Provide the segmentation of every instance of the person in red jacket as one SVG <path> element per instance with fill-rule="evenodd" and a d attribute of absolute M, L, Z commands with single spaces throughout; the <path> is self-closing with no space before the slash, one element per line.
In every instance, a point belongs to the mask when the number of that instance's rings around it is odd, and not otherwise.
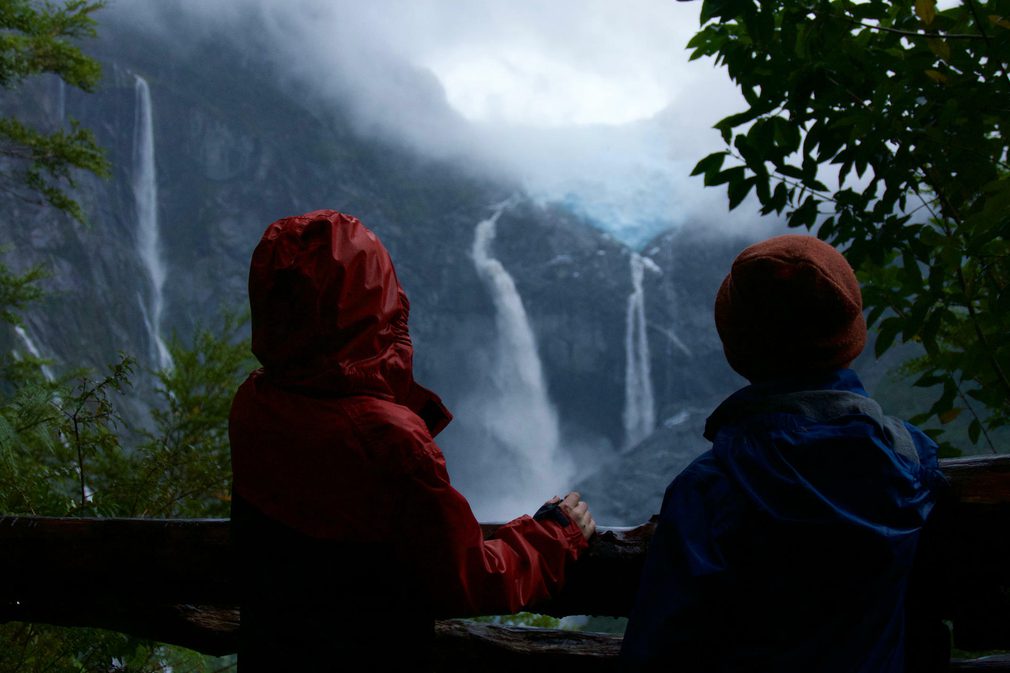
<path fill-rule="evenodd" d="M 594 519 L 576 492 L 553 498 L 533 516 L 522 516 L 498 528 L 491 539 L 485 539 L 466 499 L 450 483 L 443 455 L 433 438 L 452 418 L 437 396 L 413 381 L 408 302 L 388 253 L 377 237 L 356 218 L 330 209 L 278 220 L 267 228 L 252 257 L 249 279 L 253 352 L 261 364 L 236 391 L 229 422 L 233 476 L 232 525 L 240 572 L 241 627 L 238 662 L 242 671 L 338 671 L 359 660 L 353 670 L 423 670 L 430 665 L 435 618 L 487 614 L 511 614 L 555 594 L 564 583 L 566 566 L 578 557 L 595 531 Z"/>

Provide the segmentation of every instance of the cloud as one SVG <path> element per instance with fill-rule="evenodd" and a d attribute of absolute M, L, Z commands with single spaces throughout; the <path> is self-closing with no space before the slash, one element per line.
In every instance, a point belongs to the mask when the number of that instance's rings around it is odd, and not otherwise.
<path fill-rule="evenodd" d="M 698 159 L 723 145 L 711 125 L 744 105 L 724 71 L 705 60 L 689 62 L 685 45 L 697 28 L 700 3 L 680 3 L 667 0 L 556 0 L 552 2 L 479 0 L 371 0 L 367 2 L 320 0 L 158 0 L 120 0 L 105 11 L 183 47 L 187 40 L 229 40 L 268 59 L 293 93 L 349 111 L 360 132 L 382 135 L 433 157 L 465 160 L 480 168 L 518 178 L 540 199 L 570 201 L 626 242 L 637 244 L 655 230 L 725 209 L 725 193 L 707 189 L 688 173 Z M 744 206 L 723 218 L 738 227 L 752 226 L 755 209 Z"/>

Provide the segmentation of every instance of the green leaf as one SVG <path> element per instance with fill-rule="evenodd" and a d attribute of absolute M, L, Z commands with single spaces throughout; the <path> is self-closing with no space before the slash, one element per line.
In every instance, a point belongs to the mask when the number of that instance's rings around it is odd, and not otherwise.
<path fill-rule="evenodd" d="M 755 178 L 747 178 L 749 179 L 731 181 L 727 187 L 729 199 L 729 209 L 733 210 L 741 203 L 753 187 L 755 182 Z"/>
<path fill-rule="evenodd" d="M 950 61 L 951 56 L 951 52 L 949 44 L 947 41 L 940 38 L 928 38 L 926 42 L 930 50 L 938 57 L 946 61 Z"/>
<path fill-rule="evenodd" d="M 725 16 L 732 3 L 727 0 L 703 0 L 700 16 L 700 22 L 703 24 L 715 18 Z"/>
<path fill-rule="evenodd" d="M 978 419 L 973 419 L 969 425 L 968 430 L 969 439 L 972 444 L 977 444 L 981 434 L 982 427 Z"/>
<path fill-rule="evenodd" d="M 913 287 L 917 287 L 922 286 L 923 278 L 919 263 L 911 251 L 907 250 L 902 252 L 902 267 L 906 278 L 906 282 Z"/>
<path fill-rule="evenodd" d="M 779 116 L 770 118 L 773 131 L 773 136 L 776 143 L 785 153 L 791 153 L 799 148 L 801 140 L 801 135 L 799 127 L 795 124 Z"/>
<path fill-rule="evenodd" d="M 945 311 L 938 308 L 930 312 L 922 328 L 919 333 L 920 339 L 929 356 L 936 356 L 939 352 L 937 340 L 943 321 Z"/>
<path fill-rule="evenodd" d="M 941 376 L 939 376 L 932 372 L 927 372 L 913 382 L 913 386 L 929 388 L 943 383 L 945 379 Z"/>
<path fill-rule="evenodd" d="M 703 174 L 708 175 L 717 173 L 720 169 L 729 153 L 725 151 L 720 151 L 709 154 L 698 162 L 690 174 L 692 176 Z"/>
<path fill-rule="evenodd" d="M 902 319 L 895 317 L 889 317 L 881 322 L 878 328 L 878 333 L 875 342 L 875 354 L 878 358 L 890 348 L 898 334 L 901 332 L 903 326 Z"/>
<path fill-rule="evenodd" d="M 783 164 L 776 169 L 780 174 L 786 177 L 801 180 L 804 178 L 804 173 L 801 168 L 790 164 Z"/>
<path fill-rule="evenodd" d="M 768 214 L 773 211 L 777 213 L 781 213 L 787 205 L 789 200 L 790 191 L 784 183 L 779 182 L 775 187 L 771 196 L 765 205 L 763 210 L 763 214 Z"/>
<path fill-rule="evenodd" d="M 936 0 L 915 0 L 915 12 L 925 26 L 930 26 L 936 18 Z"/>
<path fill-rule="evenodd" d="M 1002 313 L 1010 315 L 1010 284 L 998 290 L 995 304 L 996 310 Z"/>
<path fill-rule="evenodd" d="M 807 197 L 801 206 L 792 212 L 789 216 L 789 226 L 811 228 L 815 224 L 818 212 L 818 205 L 819 201 L 811 195 Z"/>
<path fill-rule="evenodd" d="M 932 304 L 928 299 L 924 300 L 920 298 L 907 313 L 902 321 L 903 325 L 902 330 L 902 338 L 905 342 L 910 341 L 918 336 L 925 322 Z"/>
<path fill-rule="evenodd" d="M 880 304 L 876 304 L 868 311 L 866 318 L 866 322 L 869 327 L 873 326 L 881 316 L 886 309 L 886 307 Z"/>
<path fill-rule="evenodd" d="M 725 140 L 725 134 L 731 129 L 747 123 L 759 116 L 759 112 L 752 109 L 741 113 L 734 114 L 724 118 L 715 124 L 714 128 L 723 132 Z"/>
<path fill-rule="evenodd" d="M 717 185 L 729 182 L 735 182 L 745 180 L 745 169 L 741 166 L 737 166 L 717 172 L 713 175 L 706 174 L 704 182 L 706 186 L 710 186 Z"/>

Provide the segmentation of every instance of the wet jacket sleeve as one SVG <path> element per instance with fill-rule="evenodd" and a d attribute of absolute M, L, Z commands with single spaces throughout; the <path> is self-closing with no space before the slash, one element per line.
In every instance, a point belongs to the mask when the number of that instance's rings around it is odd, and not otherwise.
<path fill-rule="evenodd" d="M 538 521 L 529 516 L 522 516 L 500 527 L 492 539 L 485 540 L 480 527 L 467 501 L 450 483 L 443 454 L 420 423 L 407 427 L 389 428 L 386 440 L 400 442 L 412 452 L 401 483 L 399 518 L 395 543 L 398 555 L 416 573 L 418 581 L 427 588 L 426 594 L 437 617 L 488 614 L 512 614 L 555 593 L 564 581 L 567 563 L 576 559 L 587 544 L 574 522 L 564 525 L 548 517 Z"/>
<path fill-rule="evenodd" d="M 728 557 L 732 552 L 726 541 L 740 523 L 722 493 L 725 486 L 720 476 L 707 470 L 705 464 L 696 462 L 676 479 L 666 491 L 656 530 L 649 547 L 637 598 L 629 618 L 621 653 L 622 671 L 667 670 L 673 663 L 685 670 L 702 670 L 706 667 L 700 658 L 718 646 L 719 622 L 718 608 L 726 592 L 732 565 Z"/>

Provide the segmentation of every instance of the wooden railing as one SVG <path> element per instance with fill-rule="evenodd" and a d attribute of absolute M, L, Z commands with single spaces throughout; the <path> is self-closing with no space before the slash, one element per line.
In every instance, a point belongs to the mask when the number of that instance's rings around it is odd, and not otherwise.
<path fill-rule="evenodd" d="M 215 655 L 234 652 L 240 622 L 227 520 L 77 519 L 0 516 L 0 621 L 21 621 L 106 628 Z M 952 630 L 955 648 L 972 651 L 1010 650 L 1010 456 L 946 460 L 941 464 L 951 484 L 950 499 L 942 506 L 938 542 L 930 553 L 937 555 L 936 597 Z M 437 655 L 443 670 L 470 670 L 477 661 L 482 671 L 514 670 L 516 666 L 578 666 L 580 671 L 615 671 L 620 635 L 501 626 L 464 620 L 446 620 L 437 624 Z M 654 526 L 651 522 L 633 528 L 601 529 L 583 559 L 572 567 L 566 588 L 558 598 L 530 609 L 547 615 L 627 615 L 632 603 L 645 554 Z M 1010 670 L 1010 657 L 953 662 L 951 670 Z M 496 526 L 487 524 L 484 532 L 489 535 Z"/>

